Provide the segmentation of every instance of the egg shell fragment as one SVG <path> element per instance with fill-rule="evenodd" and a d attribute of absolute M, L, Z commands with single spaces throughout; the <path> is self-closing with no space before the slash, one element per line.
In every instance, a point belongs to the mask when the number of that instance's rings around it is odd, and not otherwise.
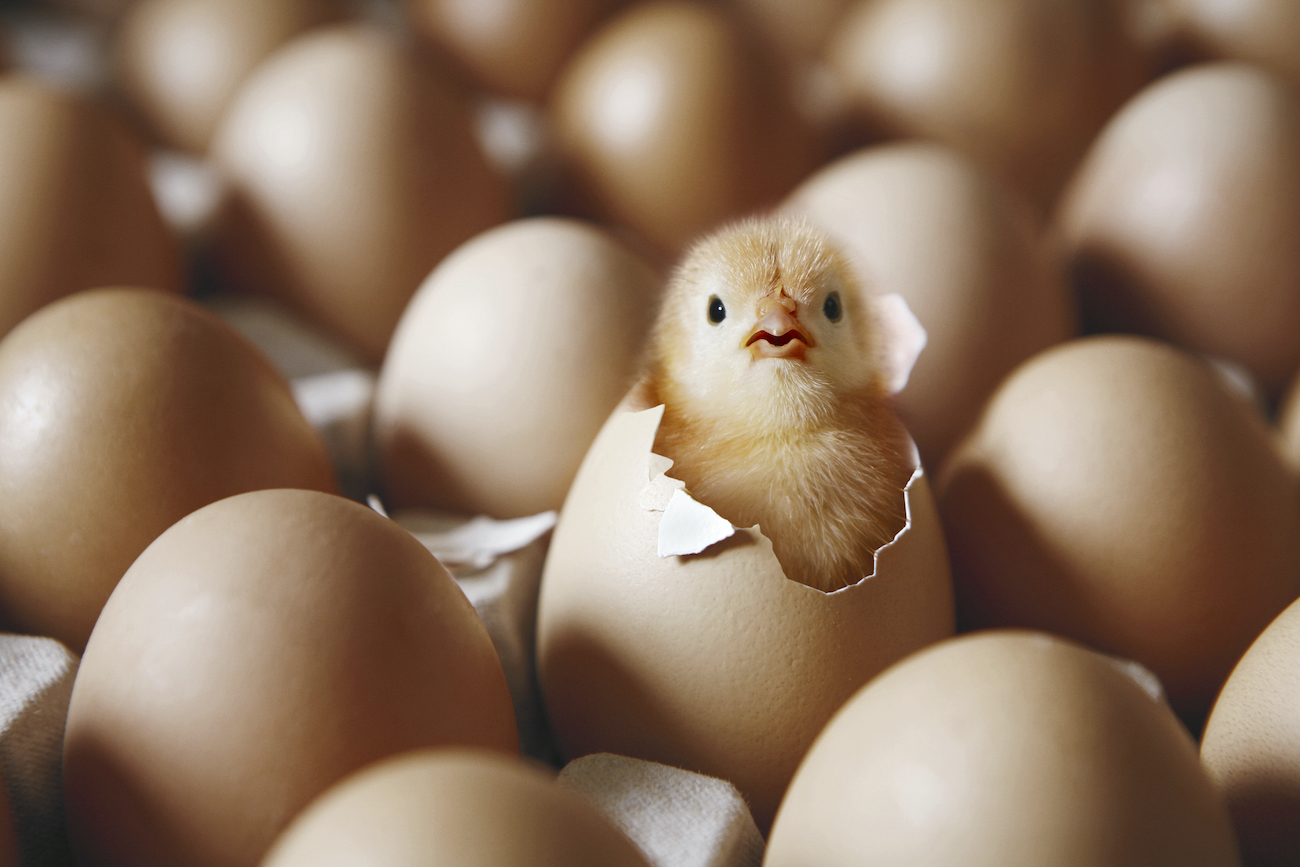
<path fill-rule="evenodd" d="M 224 499 L 187 516 L 162 535 L 137 559 L 109 600 L 82 659 L 69 707 L 65 742 L 64 781 L 69 830 L 80 865 L 257 865 L 287 823 L 316 796 L 349 773 L 381 758 L 421 747 L 464 745 L 517 754 L 518 737 L 504 674 L 485 627 L 449 574 L 410 533 L 364 506 L 331 494 L 274 489 Z"/>
<path fill-rule="evenodd" d="M 694 557 L 658 557 L 660 512 L 651 510 L 674 486 L 650 468 L 665 463 L 650 453 L 663 408 L 635 413 L 616 410 L 593 443 L 566 500 L 544 569 L 538 616 L 539 677 L 553 726 L 567 758 L 605 751 L 674 765 L 731 781 L 748 800 L 760 829 L 767 827 L 795 767 L 820 728 L 851 693 L 894 660 L 953 633 L 952 599 L 946 551 L 925 478 L 918 472 L 907 492 L 910 524 L 878 554 L 876 573 L 856 584 L 829 594 L 786 579 L 767 539 L 754 528 L 738 528 L 734 536 Z"/>

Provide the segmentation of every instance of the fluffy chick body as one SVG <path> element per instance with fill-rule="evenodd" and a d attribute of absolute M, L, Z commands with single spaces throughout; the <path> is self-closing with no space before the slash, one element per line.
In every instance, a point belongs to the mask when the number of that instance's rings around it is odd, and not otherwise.
<path fill-rule="evenodd" d="M 668 284 L 638 393 L 647 404 L 666 406 L 654 450 L 674 461 L 669 475 L 683 481 L 691 495 L 739 527 L 757 525 L 769 539 L 787 577 L 827 592 L 856 582 L 873 570 L 875 550 L 893 539 L 906 522 L 903 492 L 913 470 L 910 440 L 891 409 L 880 368 L 877 332 L 845 258 L 823 234 L 804 223 L 778 218 L 740 222 L 702 240 L 689 251 Z"/>

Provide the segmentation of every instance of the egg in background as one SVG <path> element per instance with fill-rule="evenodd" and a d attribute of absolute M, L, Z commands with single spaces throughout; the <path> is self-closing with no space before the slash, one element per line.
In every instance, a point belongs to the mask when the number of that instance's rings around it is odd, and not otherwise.
<path fill-rule="evenodd" d="M 1161 0 L 1175 39 L 1182 41 L 1186 49 L 1203 56 L 1229 58 L 1255 62 L 1287 78 L 1294 84 L 1300 85 L 1300 5 L 1290 0 Z"/>

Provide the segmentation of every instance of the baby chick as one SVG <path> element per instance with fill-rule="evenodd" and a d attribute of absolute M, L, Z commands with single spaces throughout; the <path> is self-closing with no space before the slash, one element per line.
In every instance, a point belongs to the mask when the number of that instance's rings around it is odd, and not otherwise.
<path fill-rule="evenodd" d="M 654 452 L 674 460 L 669 475 L 684 482 L 691 495 L 737 526 L 761 526 L 788 578 L 828 592 L 855 583 L 872 571 L 874 550 L 891 540 L 906 522 L 903 490 L 914 470 L 908 436 L 888 405 L 875 327 L 845 259 L 825 236 L 807 224 L 783 217 L 743 221 L 709 236 L 690 249 L 669 283 L 636 396 L 648 405 L 666 405 Z"/>

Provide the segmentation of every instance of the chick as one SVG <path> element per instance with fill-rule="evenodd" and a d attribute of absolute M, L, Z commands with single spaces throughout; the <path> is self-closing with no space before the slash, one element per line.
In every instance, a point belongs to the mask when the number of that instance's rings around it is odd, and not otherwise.
<path fill-rule="evenodd" d="M 872 572 L 874 551 L 892 539 L 906 522 L 903 490 L 914 470 L 909 438 L 889 406 L 876 327 L 843 255 L 817 229 L 792 219 L 772 218 L 743 221 L 709 236 L 690 249 L 669 283 L 636 394 L 645 404 L 666 406 L 654 451 L 674 461 L 670 475 L 684 482 L 691 495 L 737 526 L 760 525 L 788 578 L 828 592 L 849 585 Z"/>

